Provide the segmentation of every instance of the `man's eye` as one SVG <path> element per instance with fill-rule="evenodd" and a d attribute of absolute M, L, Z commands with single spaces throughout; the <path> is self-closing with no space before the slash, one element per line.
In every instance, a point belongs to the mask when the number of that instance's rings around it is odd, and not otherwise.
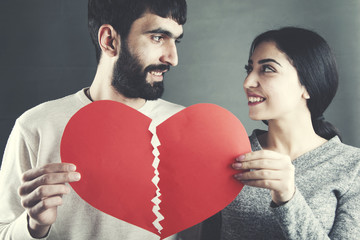
<path fill-rule="evenodd" d="M 162 36 L 152 36 L 152 40 L 157 41 L 155 42 L 160 42 L 164 39 L 163 38 Z"/>
<path fill-rule="evenodd" d="M 175 42 L 176 43 L 180 43 L 182 41 L 180 39 L 176 39 Z"/>

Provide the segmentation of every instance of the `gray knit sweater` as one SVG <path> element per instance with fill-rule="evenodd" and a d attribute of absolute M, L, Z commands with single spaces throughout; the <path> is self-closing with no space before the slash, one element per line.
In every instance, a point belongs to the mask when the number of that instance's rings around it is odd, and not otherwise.
<path fill-rule="evenodd" d="M 231 204 L 222 211 L 222 240 L 244 239 L 259 240 L 264 239 L 268 240 L 291 239 L 298 240 L 343 239 L 350 239 L 355 240 L 360 239 L 360 149 L 341 143 L 338 137 L 334 137 L 324 144 L 317 148 L 304 154 L 293 161 L 295 168 L 296 193 L 292 199 L 284 205 L 277 207 L 271 205 L 270 190 L 246 186 Z M 250 137 L 253 152 L 262 149 L 256 136 L 260 134 L 260 130 L 255 130 Z"/>

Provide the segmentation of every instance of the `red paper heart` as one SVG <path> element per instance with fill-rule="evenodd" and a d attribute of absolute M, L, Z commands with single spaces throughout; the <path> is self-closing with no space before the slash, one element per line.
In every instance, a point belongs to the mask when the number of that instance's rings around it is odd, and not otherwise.
<path fill-rule="evenodd" d="M 202 221 L 216 213 L 228 205 L 241 190 L 243 186 L 231 176 L 236 172 L 230 167 L 235 157 L 251 150 L 248 138 L 245 130 L 240 122 L 235 116 L 225 109 L 213 104 L 199 104 L 186 108 L 165 121 L 157 127 L 156 131 L 161 144 L 158 148 L 160 152 L 160 164 L 158 169 L 160 179 L 159 186 L 161 194 L 160 213 L 165 217 L 160 223 L 164 229 L 160 233 L 152 224 L 156 218 L 152 210 L 154 204 L 150 201 L 155 197 L 156 187 L 151 181 L 155 174 L 152 165 L 154 158 L 151 142 L 152 135 L 148 129 L 151 122 L 150 118 L 131 108 L 118 102 L 108 101 L 97 101 L 79 110 L 71 119 L 65 129 L 61 144 L 61 157 L 63 162 L 70 162 L 75 164 L 82 177 L 81 181 L 71 184 L 75 191 L 87 202 L 94 207 L 108 214 L 154 233 L 164 238 L 181 231 Z"/>

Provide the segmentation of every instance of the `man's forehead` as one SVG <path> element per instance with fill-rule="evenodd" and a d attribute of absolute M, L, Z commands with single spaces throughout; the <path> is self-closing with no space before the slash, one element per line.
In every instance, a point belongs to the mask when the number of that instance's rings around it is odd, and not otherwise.
<path fill-rule="evenodd" d="M 152 13 L 145 13 L 143 16 L 138 19 L 133 23 L 132 28 L 136 31 L 140 31 L 140 33 L 144 33 L 152 31 L 157 29 L 161 29 L 169 32 L 176 38 L 180 37 L 183 33 L 183 27 L 174 20 L 171 18 L 164 18 Z"/>

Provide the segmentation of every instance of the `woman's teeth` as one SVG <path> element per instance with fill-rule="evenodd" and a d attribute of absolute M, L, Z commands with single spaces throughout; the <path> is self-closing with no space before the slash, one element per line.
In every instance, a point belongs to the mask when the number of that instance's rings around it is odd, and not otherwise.
<path fill-rule="evenodd" d="M 259 102 L 263 102 L 264 100 L 264 98 L 260 97 L 248 97 L 248 101 L 252 103 Z"/>

